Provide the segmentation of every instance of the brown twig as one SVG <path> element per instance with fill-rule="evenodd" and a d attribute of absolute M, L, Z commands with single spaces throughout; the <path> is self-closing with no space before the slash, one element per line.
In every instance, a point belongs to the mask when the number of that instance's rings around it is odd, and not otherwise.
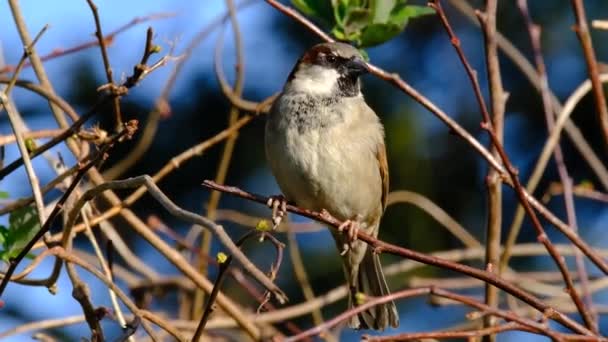
<path fill-rule="evenodd" d="M 121 26 L 104 37 L 104 40 L 107 46 L 112 44 L 118 35 L 139 24 L 154 20 L 174 17 L 176 13 L 156 13 L 149 15 L 140 17 L 136 17 L 132 19 L 127 23 Z M 61 57 L 88 49 L 99 45 L 99 41 L 96 37 L 95 39 L 69 48 L 55 48 L 48 54 L 40 56 L 40 60 L 43 62 L 56 58 Z M 17 67 L 12 65 L 7 65 L 0 69 L 0 74 L 16 70 Z M 31 66 L 31 63 L 27 62 L 23 65 L 26 67 Z"/>
<path fill-rule="evenodd" d="M 0 93 L 0 101 L 7 113 L 12 130 L 17 141 L 17 144 L 24 163 L 25 169 L 32 191 L 40 226 L 44 223 L 46 216 L 43 197 L 41 192 L 38 178 L 33 168 L 24 136 L 25 128 L 18 112 L 9 99 L 9 94 L 17 79 L 22 66 L 31 53 L 33 47 L 49 26 L 44 26 L 42 30 L 38 33 L 30 45 L 26 46 L 19 62 L 18 67 L 4 91 Z"/>
<path fill-rule="evenodd" d="M 144 126 L 135 147 L 133 147 L 127 156 L 103 172 L 106 179 L 115 179 L 139 161 L 145 154 L 155 137 L 160 119 L 170 115 L 171 109 L 169 102 L 169 97 L 177 79 L 185 64 L 193 54 L 195 49 L 218 27 L 225 21 L 230 13 L 226 12 L 214 18 L 193 37 L 181 54 L 182 58 L 175 63 L 170 75 L 164 85 L 160 95 L 157 100 L 153 108 L 149 113 Z M 247 0 L 237 4 L 237 9 L 242 9 L 249 5 L 256 3 L 252 0 Z"/>
<path fill-rule="evenodd" d="M 87 164 L 83 165 L 79 171 L 74 177 L 70 186 L 64 193 L 56 204 L 54 208 L 40 229 L 32 239 L 27 243 L 16 257 L 10 260 L 9 265 L 0 284 L 0 297 L 6 287 L 18 265 L 29 252 L 35 244 L 50 228 L 52 223 L 62 209 L 63 205 L 74 190 L 87 171 L 106 158 L 107 158 L 107 151 L 118 141 L 125 136 L 133 135 L 137 127 L 137 121 L 130 121 L 121 132 L 115 135 L 111 141 L 102 146 L 96 156 L 90 160 Z"/>
<path fill-rule="evenodd" d="M 176 205 L 160 190 L 149 176 L 145 175 L 125 180 L 119 181 L 107 182 L 87 191 L 78 201 L 74 206 L 73 211 L 80 208 L 89 200 L 109 189 L 122 189 L 135 188 L 143 186 L 147 188 L 149 194 L 153 196 L 166 210 L 176 217 L 191 223 L 200 225 L 212 230 L 220 241 L 251 275 L 263 285 L 270 290 L 280 302 L 285 302 L 287 298 L 283 292 L 260 270 L 238 249 L 222 227 L 204 217 L 185 210 Z M 232 315 L 253 335 L 257 335 L 250 323 L 244 321 L 239 312 L 239 309 L 235 307 L 222 296 L 217 298 L 222 307 Z M 202 284 L 199 279 L 205 279 L 198 274 L 193 275 L 194 269 L 192 268 L 182 269 L 185 274 L 193 279 L 209 293 L 211 292 L 213 286 L 209 283 Z M 180 255 L 171 249 L 172 254 L 166 254 L 167 252 L 164 247 L 162 249 L 168 260 L 177 265 L 186 262 Z M 160 239 L 154 233 L 146 232 L 143 237 L 156 247 L 161 244 Z"/>
<path fill-rule="evenodd" d="M 455 271 L 487 282 L 515 296 L 541 312 L 548 317 L 557 321 L 575 331 L 587 335 L 593 335 L 593 333 L 584 327 L 574 321 L 562 313 L 548 306 L 541 300 L 523 291 L 515 285 L 506 281 L 502 278 L 493 273 L 428 255 L 382 241 L 360 231 L 356 234 L 358 239 L 367 243 L 378 253 L 384 252 L 420 262 L 425 264 Z M 263 204 L 266 204 L 269 198 L 244 191 L 236 187 L 220 185 L 207 180 L 202 184 L 208 188 L 221 191 L 249 200 Z M 337 228 L 343 223 L 327 213 L 322 213 L 306 210 L 290 204 L 286 207 L 287 211 L 322 222 L 334 228 Z"/>
<path fill-rule="evenodd" d="M 456 122 L 440 109 L 431 101 L 425 97 L 404 81 L 397 74 L 387 72 L 376 66 L 368 63 L 368 68 L 372 74 L 392 84 L 399 89 L 410 96 L 426 108 L 449 127 L 453 133 L 465 140 L 472 147 L 488 162 L 490 166 L 500 171 L 508 185 L 515 187 L 510 181 L 511 175 L 492 155 L 483 145 Z M 533 207 L 571 241 L 599 268 L 608 275 L 608 263 L 600 256 L 583 240 L 576 234 L 562 221 L 554 215 L 545 207 L 532 196 L 523 189 L 520 183 L 518 194 L 522 191 L 525 198 L 529 203 Z M 314 24 L 301 15 L 275 0 L 266 0 L 266 2 L 284 13 L 289 13 L 292 18 L 311 30 L 313 32 L 321 31 Z M 332 41 L 334 40 L 324 34 L 319 34 L 320 37 Z M 564 108 L 563 112 L 567 112 L 571 109 Z M 509 171 L 514 172 L 514 168 Z"/>
<path fill-rule="evenodd" d="M 496 22 L 497 0 L 486 0 L 484 12 L 477 12 L 484 39 L 485 57 L 490 97 L 493 129 L 499 144 L 504 144 L 504 118 L 505 106 L 508 95 L 503 88 L 497 49 L 496 32 Z M 486 257 L 485 262 L 487 269 L 500 274 L 500 268 L 496 267 L 499 263 L 503 214 L 502 207 L 502 178 L 500 173 L 495 169 L 489 167 L 486 178 L 486 183 L 488 195 L 488 209 L 486 233 Z M 498 308 L 499 296 L 498 289 L 487 283 L 485 289 L 485 303 L 491 307 Z M 495 317 L 487 315 L 484 319 L 484 328 L 491 328 L 495 323 Z M 500 158 L 496 145 L 491 145 L 491 151 L 495 158 Z M 491 334 L 484 337 L 484 341 L 495 341 L 495 335 Z M 433 1 L 437 6 L 441 6 L 439 1 Z"/>
<path fill-rule="evenodd" d="M 386 296 L 366 299 L 365 303 L 340 314 L 322 325 L 316 326 L 297 335 L 285 339 L 284 342 L 293 342 L 298 341 L 306 337 L 317 335 L 345 320 L 353 316 L 374 306 L 399 299 L 408 298 L 429 294 L 450 299 L 472 307 L 482 311 L 486 314 L 493 315 L 520 324 L 524 327 L 559 341 L 563 340 L 558 333 L 549 329 L 546 325 L 538 323 L 532 320 L 523 318 L 518 316 L 513 313 L 493 308 L 480 302 L 475 299 L 438 288 L 432 287 L 419 288 L 402 290 Z"/>
<path fill-rule="evenodd" d="M 116 87 L 112 93 L 101 97 L 95 103 L 86 113 L 79 118 L 68 128 L 62 133 L 30 153 L 30 157 L 33 158 L 62 142 L 77 132 L 88 119 L 92 117 L 103 104 L 118 94 L 125 95 L 129 89 L 133 87 L 143 79 L 149 73 L 152 68 L 158 67 L 158 63 L 152 66 L 147 66 L 146 64 L 152 54 L 158 51 L 152 43 L 153 33 L 151 29 L 148 29 L 146 40 L 146 46 L 141 61 L 134 68 L 133 74 L 127 78 L 125 82 L 121 85 Z M 28 82 L 22 81 L 17 81 L 17 86 L 22 86 L 40 93 L 44 93 L 47 98 L 66 112 L 68 108 L 73 112 L 70 106 L 66 102 L 47 90 L 35 86 Z M 23 164 L 23 159 L 19 158 L 0 170 L 0 180 Z M 5 79 L 0 77 L 0 82 L 4 83 Z M 79 115 L 73 114 L 77 117 Z"/>
<path fill-rule="evenodd" d="M 494 327 L 473 330 L 455 331 L 418 332 L 416 333 L 405 333 L 396 335 L 384 336 L 368 336 L 364 337 L 364 340 L 370 342 L 397 341 L 422 340 L 425 339 L 467 339 L 483 337 L 503 332 L 516 330 L 519 331 L 535 332 L 536 331 L 515 322 L 511 322 L 505 324 L 493 326 Z"/>
<path fill-rule="evenodd" d="M 195 342 L 199 341 L 211 314 L 214 310 L 213 306 L 220 288 L 232 261 L 232 255 L 228 256 L 224 259 L 218 255 L 218 260 L 219 268 L 213 288 L 206 303 L 198 325 L 191 340 Z M 257 232 L 252 230 L 241 237 L 235 244 L 239 249 L 245 241 L 257 234 Z"/>
<path fill-rule="evenodd" d="M 108 84 L 111 87 L 115 87 L 112 68 L 110 64 L 106 46 L 106 41 L 103 35 L 98 9 L 93 0 L 86 0 L 89 6 L 93 15 L 96 29 L 95 34 L 98 40 L 98 44 L 100 48 L 101 53 Z M 120 106 L 120 97 L 117 93 L 112 99 L 113 103 L 113 109 L 115 117 L 115 124 L 118 129 L 122 126 L 122 116 Z"/>
<path fill-rule="evenodd" d="M 603 87 L 599 79 L 599 70 L 591 37 L 588 26 L 584 5 L 582 0 L 571 0 L 571 2 L 576 19 L 576 25 L 574 29 L 579 39 L 584 54 L 589 76 L 591 80 L 593 89 L 593 95 L 597 109 L 598 118 L 602 128 L 602 131 L 605 143 L 608 147 L 608 109 Z"/>
<path fill-rule="evenodd" d="M 528 9 L 527 0 L 518 0 L 518 6 L 527 26 L 534 54 L 535 62 L 540 81 L 541 89 L 541 94 L 546 123 L 549 132 L 555 128 L 555 119 L 553 115 L 552 103 L 550 98 L 549 85 L 540 42 L 541 28 L 533 22 Z M 564 199 L 568 225 L 573 231 L 577 231 L 577 226 L 576 213 L 573 195 L 572 182 L 565 164 L 562 150 L 559 141 L 556 145 L 553 153 L 559 176 L 564 188 Z M 587 272 L 585 267 L 582 253 L 579 251 L 575 257 L 582 290 L 585 300 L 586 308 L 582 308 L 577 306 L 579 310 L 586 309 L 581 313 L 589 328 L 596 333 L 598 332 L 597 317 L 593 308 L 593 303 L 589 289 Z"/>
<path fill-rule="evenodd" d="M 551 147 L 556 142 L 562 127 L 584 160 L 585 160 L 605 189 L 608 189 L 608 171 L 576 125 L 568 118 L 575 105 L 587 90 L 583 91 L 579 88 L 572 95 L 563 107 L 555 95 L 551 93 L 551 97 L 555 115 L 561 117 L 556 124 L 556 130 L 552 131 L 541 157 L 538 161 L 527 185 L 527 193 L 533 193 L 536 186 L 531 184 L 536 174 L 539 180 L 544 168 L 551 155 Z M 497 42 L 499 47 L 503 52 L 521 71 L 535 88 L 540 92 L 540 82 L 535 68 L 513 44 L 497 31 Z M 504 268 L 508 263 L 510 247 L 514 245 L 525 214 L 522 206 L 518 205 L 515 218 L 509 229 L 509 235 L 506 241 L 500 267 Z M 464 14 L 466 18 L 474 24 L 479 25 L 474 9 L 464 0 L 449 0 L 452 5 Z M 546 208 L 538 206 L 533 202 L 534 207 L 563 233 L 567 225 L 553 215 L 545 216 L 550 214 Z M 591 250 L 583 253 L 591 258 L 603 271 L 608 273 L 605 262 L 595 257 Z M 584 82 L 582 86 L 586 88 L 588 83 L 591 90 L 590 82 Z M 574 243 L 578 246 L 584 246 L 584 243 Z M 601 80 L 604 75 L 600 75 Z M 608 80 L 608 76 L 604 80 Z"/>
<path fill-rule="evenodd" d="M 460 41 L 452 29 L 442 8 L 438 0 L 435 0 L 433 3 L 441 21 L 449 36 L 452 44 L 456 50 L 457 54 L 465 69 L 475 92 L 480 107 L 482 119 L 481 126 L 488 134 L 492 143 L 502 162 L 505 167 L 514 189 L 527 214 L 530 218 L 536 231 L 537 239 L 546 247 L 548 252 L 562 273 L 568 292 L 588 327 L 592 326 L 588 311 L 578 293 L 575 287 L 565 262 L 558 250 L 554 247 L 550 239 L 546 233 L 528 199 L 528 197 L 519 179 L 518 172 L 511 162 L 497 134 L 492 125 L 492 121 L 485 105 L 476 73 L 470 65 L 460 45 Z M 494 267 L 497 265 L 490 265 L 489 266 Z"/>
<path fill-rule="evenodd" d="M 245 68 L 243 50 L 243 43 L 235 6 L 232 0 L 225 1 L 227 7 L 234 37 L 234 41 L 236 48 L 236 78 L 234 87 L 234 91 L 237 96 L 241 97 L 244 86 L 244 74 Z M 219 183 L 224 183 L 227 176 L 239 133 L 229 136 L 225 143 L 216 172 L 215 181 Z M 219 205 L 221 194 L 220 192 L 212 191 L 207 204 L 207 217 L 211 220 L 216 220 L 216 210 Z M 216 73 L 221 72 L 222 68 L 224 34 L 223 29 L 218 38 L 214 57 Z M 201 244 L 201 250 L 203 254 L 209 254 L 212 243 L 212 233 L 208 230 L 204 230 L 202 235 Z M 193 304 L 194 317 L 199 317 L 202 305 L 203 295 L 202 290 L 195 293 Z M 228 126 L 233 125 L 238 119 L 240 113 L 237 107 L 231 106 L 228 116 Z M 202 275 L 207 275 L 207 268 L 205 263 L 201 259 L 197 259 L 196 262 Z"/>
<path fill-rule="evenodd" d="M 31 45 L 32 41 L 30 36 L 22 13 L 19 5 L 18 0 L 8 0 L 9 5 L 15 25 L 19 33 L 23 46 L 31 46 L 28 56 L 37 78 L 41 86 L 46 89 L 49 93 L 54 94 L 53 88 L 47 76 L 41 60 L 36 51 L 35 46 Z M 61 128 L 67 128 L 68 126 L 67 122 L 61 110 L 55 103 L 49 102 L 50 107 L 55 119 Z"/>

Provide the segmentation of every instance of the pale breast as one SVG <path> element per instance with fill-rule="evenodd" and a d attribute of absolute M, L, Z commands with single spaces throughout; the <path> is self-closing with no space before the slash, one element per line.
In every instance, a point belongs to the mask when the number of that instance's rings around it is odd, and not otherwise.
<path fill-rule="evenodd" d="M 316 108 L 310 108 L 306 102 L 302 102 L 299 106 L 277 104 L 274 112 L 270 115 L 266 130 L 266 150 L 271 168 L 285 196 L 299 205 L 312 210 L 326 209 L 341 220 L 352 219 L 359 213 L 364 217 L 371 216 L 381 210 L 382 184 L 376 154 L 377 146 L 383 142 L 382 127 L 372 110 L 364 104 L 362 97 L 345 99 Z M 290 113 L 286 108 L 300 108 L 299 113 Z"/>

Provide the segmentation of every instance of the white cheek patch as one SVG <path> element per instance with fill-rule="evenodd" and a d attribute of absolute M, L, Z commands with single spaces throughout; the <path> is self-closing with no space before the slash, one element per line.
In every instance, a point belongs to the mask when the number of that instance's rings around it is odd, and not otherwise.
<path fill-rule="evenodd" d="M 295 77 L 291 81 L 289 85 L 290 90 L 298 92 L 304 92 L 310 94 L 331 94 L 337 82 L 339 75 L 336 70 L 316 65 L 301 65 L 295 74 Z"/>

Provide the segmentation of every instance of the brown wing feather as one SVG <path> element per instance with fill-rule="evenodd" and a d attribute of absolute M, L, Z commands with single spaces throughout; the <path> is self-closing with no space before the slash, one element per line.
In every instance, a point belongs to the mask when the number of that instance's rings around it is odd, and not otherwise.
<path fill-rule="evenodd" d="M 380 144 L 377 149 L 376 155 L 378 162 L 379 168 L 382 184 L 382 197 L 381 195 L 382 208 L 385 209 L 386 207 L 387 200 L 389 189 L 389 173 L 387 159 L 386 149 L 384 144 Z"/>

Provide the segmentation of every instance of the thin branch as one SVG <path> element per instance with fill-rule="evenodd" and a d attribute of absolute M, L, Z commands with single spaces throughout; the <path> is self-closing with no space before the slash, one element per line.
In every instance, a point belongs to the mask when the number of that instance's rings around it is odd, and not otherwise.
<path fill-rule="evenodd" d="M 137 128 L 137 121 L 130 121 L 121 132 L 115 135 L 113 139 L 101 147 L 95 158 L 93 158 L 88 163 L 84 165 L 74 177 L 70 186 L 64 193 L 56 204 L 54 208 L 40 229 L 31 240 L 27 243 L 16 257 L 10 260 L 9 265 L 0 284 L 0 298 L 6 287 L 18 265 L 29 252 L 38 240 L 50 229 L 51 225 L 62 209 L 63 205 L 74 190 L 87 171 L 93 167 L 99 162 L 107 158 L 107 152 L 120 138 L 131 136 Z"/>
<path fill-rule="evenodd" d="M 244 65 L 243 43 L 235 6 L 233 0 L 226 0 L 225 2 L 227 7 L 234 37 L 234 41 L 236 48 L 236 78 L 234 88 L 235 94 L 240 97 L 242 94 L 244 86 L 244 79 L 245 63 Z M 230 164 L 239 134 L 233 134 L 226 140 L 216 172 L 215 181 L 219 183 L 224 183 L 227 176 Z M 211 220 L 215 221 L 216 217 L 215 213 L 220 201 L 221 193 L 216 191 L 212 191 L 207 204 L 207 217 Z M 224 33 L 223 29 L 218 38 L 214 57 L 216 71 L 222 69 Z M 201 244 L 201 252 L 208 256 L 212 243 L 212 233 L 208 230 L 204 230 L 202 235 Z M 193 309 L 195 318 L 200 316 L 200 308 L 202 308 L 203 295 L 203 291 L 197 291 L 194 296 Z M 233 125 L 238 119 L 240 113 L 237 107 L 231 106 L 228 117 L 228 126 Z M 197 258 L 196 262 L 202 275 L 207 275 L 207 267 L 203 260 Z"/>
<path fill-rule="evenodd" d="M 552 105 L 549 93 L 549 84 L 542 52 L 540 40 L 541 28 L 533 22 L 530 14 L 528 10 L 527 0 L 518 0 L 518 6 L 527 26 L 535 58 L 535 62 L 541 84 L 541 93 L 546 123 L 549 132 L 555 127 L 555 120 L 552 114 Z M 565 164 L 562 150 L 558 140 L 555 146 L 554 153 L 553 153 L 559 176 L 564 188 L 564 198 L 568 224 L 573 231 L 577 231 L 577 226 L 576 213 L 573 195 L 572 182 Z M 586 307 L 581 309 L 586 309 L 581 314 L 589 328 L 596 333 L 598 332 L 597 319 L 588 285 L 588 277 L 582 253 L 579 251 L 576 255 L 576 260 L 577 268 L 585 301 Z"/>
<path fill-rule="evenodd" d="M 98 40 L 98 44 L 100 48 L 101 53 L 108 84 L 112 86 L 115 86 L 113 78 L 113 72 L 110 64 L 106 46 L 106 42 L 104 38 L 101 25 L 99 16 L 98 9 L 93 0 L 86 0 L 89 6 L 93 15 L 95 24 L 96 30 L 95 34 Z M 112 100 L 113 100 L 113 109 L 115 116 L 115 124 L 118 129 L 122 126 L 122 116 L 120 108 L 120 96 L 114 96 Z"/>
<path fill-rule="evenodd" d="M 232 261 L 232 255 L 230 255 L 225 259 L 221 259 L 218 255 L 218 260 L 219 268 L 213 288 L 206 303 L 198 325 L 192 338 L 192 341 L 196 342 L 200 340 L 203 332 L 210 316 L 213 311 L 213 304 L 217 297 L 220 288 L 226 275 Z M 238 240 L 235 244 L 239 249 L 245 241 L 257 234 L 257 232 L 252 230 L 247 233 Z"/>
<path fill-rule="evenodd" d="M 146 65 L 151 55 L 157 52 L 151 41 L 153 36 L 152 30 L 148 29 L 146 41 L 146 46 L 140 62 L 134 68 L 133 74 L 127 78 L 123 84 L 112 88 L 112 92 L 101 97 L 95 103 L 84 115 L 79 118 L 68 128 L 64 132 L 45 144 L 39 147 L 30 154 L 31 159 L 36 157 L 54 146 L 62 142 L 78 131 L 86 121 L 94 115 L 101 106 L 114 97 L 120 95 L 125 95 L 129 89 L 133 87 L 137 84 L 154 69 L 165 63 L 165 58 L 151 66 Z M 73 112 L 70 105 L 47 89 L 41 88 L 24 81 L 17 81 L 17 86 L 22 86 L 37 92 L 45 97 L 66 112 L 68 108 Z M 23 159 L 19 158 L 0 170 L 0 180 L 23 164 Z M 10 80 L 0 77 L 0 83 L 10 82 Z M 74 112 L 73 117 L 79 117 Z"/>
<path fill-rule="evenodd" d="M 144 156 L 156 135 L 159 123 L 161 119 L 170 115 L 171 109 L 169 102 L 169 96 L 185 64 L 193 54 L 195 49 L 218 27 L 228 18 L 229 13 L 227 12 L 214 18 L 194 36 L 180 55 L 182 58 L 175 63 L 170 75 L 164 85 L 158 98 L 153 108 L 149 113 L 144 127 L 135 146 L 131 150 L 129 154 L 109 168 L 104 171 L 104 177 L 111 180 L 115 179 L 134 165 Z M 237 5 L 238 10 L 242 9 L 256 2 L 252 0 L 246 0 Z"/>
<path fill-rule="evenodd" d="M 552 155 L 552 152 L 558 144 L 560 135 L 567 121 L 577 105 L 582 99 L 592 88 L 591 80 L 587 80 L 580 84 L 568 98 L 557 118 L 557 120 L 546 141 L 541 153 L 526 187 L 528 194 L 533 193 Z M 542 208 L 532 201 L 534 207 L 573 242 L 577 246 L 606 274 L 608 274 L 608 264 L 602 259 L 594 255 L 590 249 L 569 226 L 550 213 L 546 208 Z M 524 214 L 521 205 L 516 211 L 515 217 L 511 226 L 508 237 L 505 243 L 505 248 L 501 260 L 501 268 L 507 266 L 510 255 L 510 247 L 515 244 L 519 233 Z M 608 83 L 608 74 L 601 74 L 600 77 L 601 82 Z"/>
<path fill-rule="evenodd" d="M 41 86 L 47 90 L 52 94 L 54 94 L 53 88 L 46 74 L 44 67 L 40 58 L 36 51 L 35 47 L 31 45 L 32 41 L 30 36 L 22 13 L 19 4 L 18 0 L 10 0 L 8 1 L 12 16 L 21 39 L 23 46 L 30 46 L 29 56 L 28 56 L 35 72 L 36 76 L 39 81 Z M 61 128 L 67 128 L 68 126 L 67 122 L 60 108 L 56 104 L 49 102 L 50 107 L 57 122 Z"/>
<path fill-rule="evenodd" d="M 608 109 L 603 87 L 599 78 L 599 69 L 591 37 L 588 26 L 584 5 L 582 0 L 571 0 L 571 2 L 576 19 L 576 24 L 574 28 L 582 47 L 586 62 L 589 76 L 591 80 L 593 91 L 593 96 L 595 101 L 599 122 L 600 122 L 605 143 L 608 147 Z"/>
<path fill-rule="evenodd" d="M 461 339 L 467 339 L 483 337 L 503 332 L 516 330 L 519 331 L 535 332 L 535 331 L 516 322 L 511 322 L 505 324 L 493 326 L 494 327 L 473 330 L 455 331 L 418 332 L 414 333 L 405 333 L 396 335 L 384 336 L 366 336 L 363 340 L 370 342 L 397 341 L 422 340 L 425 339 L 452 339 L 456 338 Z"/>
<path fill-rule="evenodd" d="M 565 132 L 572 142 L 582 158 L 589 166 L 605 189 L 608 190 L 608 170 L 587 141 L 584 135 L 572 120 L 568 119 L 564 125 Z M 497 32 L 496 34 L 498 46 L 507 57 L 515 64 L 528 80 L 533 87 L 540 93 L 540 81 L 537 73 L 534 67 L 518 49 L 506 38 L 501 33 Z M 461 12 L 472 23 L 476 25 L 480 25 L 474 9 L 468 4 L 466 0 L 449 0 L 451 4 Z M 558 98 L 552 93 L 550 94 L 555 116 L 557 117 L 562 110 L 562 106 Z"/>
<path fill-rule="evenodd" d="M 408 298 L 429 294 L 450 299 L 472 307 L 482 311 L 486 314 L 494 315 L 519 324 L 538 333 L 548 336 L 559 341 L 563 340 L 557 332 L 551 330 L 545 325 L 529 319 L 522 318 L 510 312 L 493 308 L 479 302 L 475 299 L 469 297 L 456 294 L 439 288 L 431 287 L 424 287 L 422 288 L 408 289 L 396 292 L 390 295 L 381 297 L 369 298 L 361 305 L 355 307 L 343 313 L 328 321 L 322 325 L 316 326 L 300 334 L 288 338 L 283 341 L 288 342 L 293 342 L 298 341 L 306 337 L 317 335 L 345 320 L 361 312 L 381 304 L 399 299 Z"/>
<path fill-rule="evenodd" d="M 493 129 L 497 139 L 497 143 L 504 145 L 504 118 L 505 106 L 508 95 L 503 88 L 497 48 L 496 33 L 496 16 L 498 0 L 484 0 L 485 6 L 484 12 L 478 12 L 478 19 L 482 28 L 484 39 L 485 57 L 490 96 Z M 487 173 L 486 182 L 488 197 L 488 209 L 486 233 L 486 255 L 485 262 L 487 269 L 500 274 L 500 268 L 496 267 L 499 263 L 503 215 L 502 206 L 502 176 L 496 169 L 490 168 Z M 485 303 L 491 307 L 498 308 L 499 296 L 498 289 L 487 283 L 485 289 Z M 491 328 L 495 323 L 495 317 L 489 315 L 484 318 L 484 328 Z M 495 158 L 500 158 L 496 145 L 491 145 L 491 151 Z M 491 334 L 484 337 L 484 341 L 495 341 L 495 335 Z M 440 7 L 440 1 L 434 2 Z"/>
<path fill-rule="evenodd" d="M 489 283 L 515 296 L 554 320 L 575 331 L 587 335 L 594 335 L 593 333 L 570 318 L 566 315 L 548 306 L 541 300 L 523 291 L 515 285 L 506 281 L 502 278 L 493 273 L 428 255 L 382 241 L 375 238 L 359 230 L 356 238 L 367 243 L 373 248 L 376 253 L 382 253 L 384 252 L 420 262 L 425 264 L 447 269 L 471 276 Z M 343 223 L 326 212 L 320 213 L 300 208 L 289 203 L 286 207 L 287 211 L 316 220 L 336 229 Z M 229 194 L 262 204 L 266 204 L 269 198 L 262 196 L 246 192 L 236 187 L 220 185 L 206 179 L 203 185 L 209 188 L 225 192 Z"/>
<path fill-rule="evenodd" d="M 25 47 L 15 72 L 7 86 L 0 94 L 0 102 L 6 111 L 21 155 L 24 162 L 26 172 L 32 192 L 35 204 L 37 215 L 41 227 L 46 219 L 44 200 L 42 195 L 38 178 L 33 168 L 24 136 L 26 130 L 22 122 L 23 122 L 17 110 L 13 105 L 9 98 L 10 91 L 11 91 L 25 62 L 31 53 L 32 49 L 36 43 L 47 30 L 48 25 L 45 25 L 39 32 L 34 39 L 31 44 Z"/>
<path fill-rule="evenodd" d="M 443 25 L 447 32 L 460 60 L 466 71 L 474 90 L 479 103 L 482 118 L 481 127 L 487 132 L 494 147 L 500 158 L 505 166 L 507 173 L 520 202 L 523 206 L 526 213 L 530 218 L 536 231 L 537 239 L 546 247 L 548 252 L 562 273 L 567 290 L 577 307 L 587 326 L 591 326 L 589 321 L 588 312 L 574 285 L 573 281 L 566 264 L 563 258 L 559 252 L 553 245 L 531 205 L 526 192 L 519 179 L 518 172 L 510 160 L 493 126 L 488 112 L 481 94 L 481 89 L 475 72 L 469 63 L 460 45 L 460 41 L 453 31 L 441 6 L 438 0 L 434 0 L 433 6 L 436 10 Z M 492 268 L 496 265 L 488 265 Z"/>
<path fill-rule="evenodd" d="M 140 17 L 136 17 L 132 19 L 127 23 L 121 26 L 104 37 L 104 41 L 106 42 L 106 47 L 112 44 L 118 35 L 139 24 L 149 21 L 174 17 L 176 13 L 155 13 Z M 40 60 L 43 62 L 56 58 L 82 51 L 92 47 L 98 46 L 99 42 L 96 37 L 95 39 L 69 48 L 55 48 L 48 54 L 40 56 Z M 0 74 L 16 70 L 16 66 L 7 65 L 0 69 Z M 24 66 L 25 67 L 31 66 L 31 63 L 26 62 Z"/>

